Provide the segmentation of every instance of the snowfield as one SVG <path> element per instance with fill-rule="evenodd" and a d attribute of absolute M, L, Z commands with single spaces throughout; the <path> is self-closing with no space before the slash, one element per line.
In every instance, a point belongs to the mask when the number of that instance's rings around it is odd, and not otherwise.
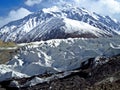
<path fill-rule="evenodd" d="M 2 64 L 1 66 L 0 64 L 0 81 L 7 80 L 13 78 L 19 78 L 28 77 L 40 74 L 47 73 L 54 73 L 66 71 L 71 71 L 75 69 L 80 67 L 82 62 L 94 57 L 103 56 L 107 57 L 115 55 L 120 54 L 120 41 L 119 39 L 120 37 L 115 37 L 113 38 L 105 38 L 87 39 L 83 38 L 79 39 L 71 39 L 73 38 L 65 39 L 57 39 L 45 41 L 38 42 L 34 42 L 22 44 L 21 44 L 17 46 L 22 46 L 20 49 L 19 53 L 15 56 L 14 55 L 13 59 L 6 63 L 6 65 Z"/>

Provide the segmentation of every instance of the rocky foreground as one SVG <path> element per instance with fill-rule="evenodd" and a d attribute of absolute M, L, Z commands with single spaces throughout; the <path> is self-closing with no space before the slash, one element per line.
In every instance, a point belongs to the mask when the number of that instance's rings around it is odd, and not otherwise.
<path fill-rule="evenodd" d="M 77 72 L 70 73 L 72 74 L 70 75 L 65 77 L 61 79 L 59 79 L 55 78 L 55 79 L 48 82 L 46 82 L 29 87 L 18 88 L 14 88 L 10 86 L 10 83 L 14 80 L 5 81 L 0 83 L 1 88 L 0 89 L 1 90 L 120 90 L 120 55 L 119 55 L 108 58 L 101 58 L 101 59 L 98 65 L 93 67 L 93 62 L 91 63 L 90 61 L 88 64 L 84 64 L 83 62 L 83 66 L 81 68 L 77 69 Z M 22 84 L 29 80 L 33 78 L 33 77 L 30 78 L 16 79 L 18 82 Z M 101 63 L 105 61 L 109 61 L 106 63 Z M 46 74 L 44 77 L 50 76 Z M 91 61 L 92 61 L 92 59 L 88 60 Z M 39 77 L 41 77 L 40 75 Z M 12 86 L 14 86 L 13 84 Z"/>

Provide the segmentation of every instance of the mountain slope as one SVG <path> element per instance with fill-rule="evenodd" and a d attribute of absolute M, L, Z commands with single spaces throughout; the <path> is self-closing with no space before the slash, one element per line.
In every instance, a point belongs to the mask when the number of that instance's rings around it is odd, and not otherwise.
<path fill-rule="evenodd" d="M 58 6 L 54 6 L 50 8 L 45 8 L 35 13 L 31 14 L 20 20 L 15 21 L 11 22 L 10 23 L 6 25 L 1 28 L 0 29 L 0 39 L 2 39 L 4 41 L 10 41 L 21 42 L 26 41 L 23 37 L 26 36 L 30 36 L 34 37 L 35 39 L 33 40 L 41 40 L 40 37 L 40 35 L 37 39 L 36 35 L 33 36 L 32 32 L 39 32 L 39 34 L 44 32 L 46 31 L 44 26 L 53 18 L 64 18 L 79 21 L 87 23 L 90 25 L 102 30 L 104 31 L 102 32 L 108 32 L 107 35 L 108 36 L 118 35 L 117 34 L 116 32 L 120 31 L 119 24 L 119 22 L 116 22 L 109 17 L 107 15 L 106 17 L 102 16 L 99 15 L 95 13 L 91 13 L 84 9 L 79 9 L 81 8 L 71 6 L 66 4 L 67 5 L 56 7 Z M 53 23 L 56 28 L 56 30 L 60 28 L 58 20 L 57 23 Z M 54 38 L 59 37 L 64 38 L 64 37 L 52 35 L 53 37 L 52 38 Z M 47 38 L 52 36 L 50 35 L 45 35 L 44 33 L 44 36 L 49 36 L 45 39 L 51 39 L 51 38 Z M 59 32 L 65 33 L 64 30 L 60 29 L 61 31 L 57 31 Z M 48 31 L 58 32 L 54 30 L 53 30 L 54 29 L 47 31 L 50 32 Z M 75 27 L 74 24 L 72 24 L 72 27 Z M 34 41 L 30 39 L 27 41 Z M 41 37 L 41 38 L 45 38 L 46 37 Z M 49 27 L 51 25 L 50 23 Z M 70 22 L 72 22 L 71 20 Z M 47 24 L 46 26 L 48 26 Z M 80 30 L 79 28 L 78 30 Z M 97 37 L 99 37 L 98 35 Z M 39 28 L 41 29 L 38 29 Z M 30 34 L 31 32 L 31 35 Z M 21 40 L 23 41 L 20 41 Z"/>
<path fill-rule="evenodd" d="M 44 23 L 39 25 L 28 33 L 28 34 L 24 36 L 19 40 L 17 41 L 20 42 L 24 42 L 37 41 L 42 40 L 57 39 L 57 38 L 60 39 L 68 38 L 72 37 L 73 38 L 78 37 L 93 38 L 105 36 L 113 36 L 111 35 L 113 34 L 108 31 L 102 30 L 94 27 L 86 23 L 79 21 L 66 18 L 60 18 L 54 17 L 48 20 Z"/>

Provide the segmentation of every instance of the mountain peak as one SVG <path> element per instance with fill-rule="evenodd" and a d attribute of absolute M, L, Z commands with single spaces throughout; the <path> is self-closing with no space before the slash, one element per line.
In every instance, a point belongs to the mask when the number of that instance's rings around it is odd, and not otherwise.
<path fill-rule="evenodd" d="M 56 12 L 60 10 L 57 6 L 54 6 L 50 8 L 45 8 L 41 10 L 45 13 Z"/>
<path fill-rule="evenodd" d="M 93 12 L 89 12 L 87 9 L 83 8 L 80 8 L 71 4 L 65 3 L 61 4 L 57 6 L 53 6 L 48 8 L 43 8 L 42 11 L 46 13 L 55 12 L 69 11 L 72 11 L 70 10 L 75 11 L 81 11 L 85 13 L 91 13 Z"/>

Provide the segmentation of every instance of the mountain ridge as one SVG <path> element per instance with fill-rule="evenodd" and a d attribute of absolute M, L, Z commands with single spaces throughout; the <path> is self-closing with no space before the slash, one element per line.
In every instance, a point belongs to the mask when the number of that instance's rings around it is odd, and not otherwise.
<path fill-rule="evenodd" d="M 75 7 L 68 5 L 64 5 L 66 6 L 60 7 L 54 6 L 50 8 L 45 8 L 35 13 L 33 13 L 29 15 L 22 19 L 16 21 L 10 22 L 10 23 L 6 25 L 1 28 L 0 29 L 0 39 L 7 42 L 8 41 L 23 42 L 24 40 L 25 42 L 24 37 L 28 35 L 28 33 L 32 31 L 36 28 L 40 26 L 45 25 L 44 23 L 45 23 L 52 18 L 64 18 L 79 21 L 86 23 L 94 27 L 102 30 L 106 32 L 108 32 L 109 35 L 106 36 L 112 36 L 120 34 L 117 32 L 120 31 L 119 24 L 119 22 L 116 22 L 109 17 L 108 16 L 104 17 L 95 13 L 91 13 L 86 10 L 82 8 Z M 34 41 L 38 41 L 43 40 L 39 38 L 38 39 Z M 56 39 L 56 37 L 57 36 L 53 35 L 54 37 L 51 39 Z M 36 36 L 37 35 L 34 35 L 34 39 Z M 28 41 L 32 41 L 34 40 L 30 40 Z M 60 21 L 56 22 L 59 23 L 59 22 Z M 71 26 L 74 27 L 74 26 L 75 25 Z M 49 34 L 45 35 L 48 36 L 48 35 Z M 67 23 L 69 23 L 68 21 Z M 39 29 L 38 31 L 40 31 Z M 42 36 L 41 38 L 43 38 Z M 22 37 L 22 41 L 21 39 Z"/>

